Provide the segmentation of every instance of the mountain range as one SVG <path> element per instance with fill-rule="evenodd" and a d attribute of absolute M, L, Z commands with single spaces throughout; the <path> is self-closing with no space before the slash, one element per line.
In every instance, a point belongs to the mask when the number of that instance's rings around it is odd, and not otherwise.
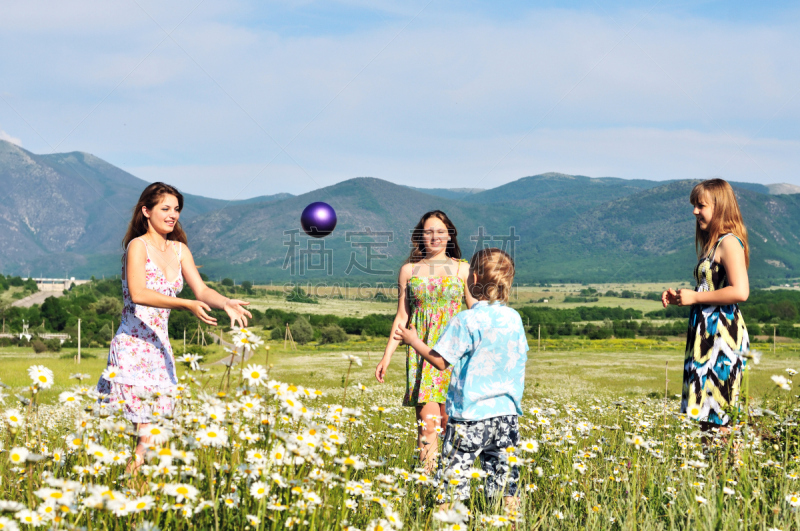
<path fill-rule="evenodd" d="M 687 197 L 696 180 L 651 181 L 644 179 L 594 178 L 553 173 L 525 177 L 492 189 L 415 189 L 370 177 L 351 179 L 301 195 L 280 194 L 230 202 L 187 194 L 181 219 L 197 262 L 211 278 L 277 282 L 298 281 L 392 282 L 409 251 L 410 231 L 424 212 L 436 209 L 446 211 L 456 225 L 462 254 L 466 259 L 481 245 L 503 246 L 513 239 L 518 281 L 527 283 L 564 281 L 599 282 L 689 280 L 694 262 L 694 223 Z M 8 142 L 0 141 L 0 272 L 6 274 L 82 277 L 119 274 L 121 243 L 134 204 L 148 183 L 86 152 L 37 155 Z M 796 277 L 800 262 L 800 187 L 782 184 L 733 183 L 751 238 L 751 278 L 776 281 Z M 339 220 L 334 234 L 317 241 L 300 232 L 299 217 L 305 205 L 323 200 L 335 208 Z M 368 252 L 374 255 L 371 273 L 364 272 Z"/>

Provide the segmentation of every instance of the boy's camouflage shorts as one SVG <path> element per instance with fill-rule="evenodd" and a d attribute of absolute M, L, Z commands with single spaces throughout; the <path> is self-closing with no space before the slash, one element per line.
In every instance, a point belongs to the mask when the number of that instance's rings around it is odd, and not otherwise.
<path fill-rule="evenodd" d="M 519 476 L 519 465 L 509 463 L 507 449 L 517 447 L 519 440 L 518 416 L 514 415 L 507 415 L 476 421 L 449 421 L 446 428 L 437 476 L 439 481 L 443 501 L 450 501 L 451 497 L 458 500 L 468 500 L 470 492 L 470 479 L 469 472 L 473 467 L 476 456 L 480 458 L 481 467 L 486 474 L 485 495 L 491 499 L 502 493 L 503 496 L 516 496 Z"/>

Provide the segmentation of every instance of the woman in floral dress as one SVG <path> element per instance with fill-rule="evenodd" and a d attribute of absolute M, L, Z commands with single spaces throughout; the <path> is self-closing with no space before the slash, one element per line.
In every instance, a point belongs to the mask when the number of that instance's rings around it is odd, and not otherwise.
<path fill-rule="evenodd" d="M 399 289 L 398 311 L 393 324 L 393 330 L 398 326 L 414 326 L 420 338 L 429 346 L 433 346 L 453 315 L 459 312 L 465 296 L 469 308 L 475 301 L 465 288 L 469 265 L 462 259 L 455 227 L 445 213 L 437 210 L 424 214 L 412 233 L 412 250 L 408 262 L 401 268 L 398 279 Z M 438 451 L 437 434 L 443 430 L 447 421 L 445 405 L 450 379 L 450 369 L 440 371 L 432 366 L 409 347 L 406 358 L 406 389 L 403 406 L 415 407 L 418 427 L 418 443 L 420 458 L 427 470 L 432 470 Z M 376 377 L 380 383 L 384 381 L 392 355 L 401 342 L 390 336 L 382 359 L 376 368 Z"/>
<path fill-rule="evenodd" d="M 127 468 L 128 473 L 137 471 L 151 440 L 148 434 L 151 423 L 159 418 L 171 416 L 174 406 L 173 397 L 178 383 L 173 355 L 168 335 L 168 319 L 171 309 L 188 309 L 205 324 L 216 325 L 216 319 L 206 314 L 213 308 L 224 309 L 234 323 L 245 327 L 251 314 L 242 307 L 248 302 L 229 299 L 205 285 L 199 274 L 178 219 L 183 206 L 183 197 L 174 187 L 161 183 L 153 183 L 143 191 L 136 206 L 123 243 L 125 251 L 123 257 L 122 280 L 124 306 L 120 325 L 111 343 L 106 368 L 98 383 L 98 390 L 106 407 L 121 408 L 124 417 L 136 425 L 139 436 L 134 458 Z M 179 299 L 177 295 L 183 287 L 184 280 L 192 288 L 197 300 Z"/>

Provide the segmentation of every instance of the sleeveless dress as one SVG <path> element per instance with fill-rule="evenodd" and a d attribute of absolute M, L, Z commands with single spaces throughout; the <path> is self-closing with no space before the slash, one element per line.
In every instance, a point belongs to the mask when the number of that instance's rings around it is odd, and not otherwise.
<path fill-rule="evenodd" d="M 465 289 L 462 279 L 456 275 L 437 277 L 411 277 L 408 282 L 407 293 L 411 310 L 410 324 L 414 325 L 421 340 L 430 346 L 435 345 L 451 318 L 460 311 Z M 404 406 L 415 407 L 430 402 L 445 403 L 451 375 L 451 366 L 441 372 L 429 364 L 412 347 L 407 347 L 406 372 L 406 391 L 403 401 Z"/>
<path fill-rule="evenodd" d="M 114 409 L 121 408 L 125 418 L 134 423 L 147 423 L 158 417 L 171 415 L 174 405 L 172 397 L 178 382 L 173 354 L 168 335 L 168 320 L 171 310 L 138 305 L 132 302 L 127 280 L 122 280 L 124 306 L 120 325 L 111 343 L 107 363 L 107 367 L 115 369 L 117 375 L 111 382 L 101 376 L 97 387 L 103 401 Z M 139 238 L 145 245 L 148 255 L 145 266 L 146 288 L 171 297 L 176 297 L 183 287 L 182 268 L 174 283 L 169 283 L 163 272 L 149 257 L 149 247 L 144 239 Z M 180 264 L 182 245 L 178 242 L 170 242 Z"/>
<path fill-rule="evenodd" d="M 743 354 L 750 349 L 749 337 L 743 317 L 737 304 L 719 306 L 696 304 L 691 307 L 686 345 L 681 408 L 681 412 L 699 420 L 722 426 L 727 425 L 730 419 L 725 409 L 736 407 L 740 390 L 742 375 L 746 363 Z M 723 264 L 713 262 L 715 254 L 722 240 L 731 234 L 726 234 L 720 238 L 708 256 L 701 259 L 695 269 L 696 292 L 716 291 L 727 286 L 727 275 Z"/>

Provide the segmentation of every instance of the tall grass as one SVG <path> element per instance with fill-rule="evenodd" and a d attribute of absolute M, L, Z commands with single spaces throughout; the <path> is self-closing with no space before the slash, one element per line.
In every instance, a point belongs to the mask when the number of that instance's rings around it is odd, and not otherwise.
<path fill-rule="evenodd" d="M 131 479 L 123 473 L 135 445 L 135 434 L 111 407 L 98 407 L 92 390 L 74 390 L 81 402 L 41 403 L 42 391 L 14 389 L 28 404 L 6 396 L 0 462 L 0 522 L 7 529 L 28 519 L 47 528 L 126 529 L 435 529 L 504 527 L 513 519 L 517 529 L 800 529 L 796 505 L 800 505 L 800 455 L 796 420 L 797 400 L 792 392 L 773 386 L 751 403 L 749 397 L 733 433 L 704 439 L 695 422 L 677 414 L 677 401 L 630 395 L 617 396 L 599 387 L 578 394 L 564 382 L 526 390 L 521 428 L 524 445 L 513 452 L 522 463 L 520 485 L 521 507 L 518 515 L 504 515 L 498 504 L 484 498 L 481 481 L 472 480 L 472 495 L 466 506 L 471 516 L 460 525 L 437 520 L 437 488 L 418 466 L 413 411 L 399 407 L 402 362 L 392 363 L 393 386 L 372 390 L 363 385 L 377 360 L 359 367 L 350 354 L 327 355 L 316 365 L 297 367 L 299 359 L 313 360 L 314 353 L 301 353 L 283 363 L 272 353 L 269 368 L 263 349 L 245 367 L 219 368 L 212 380 L 204 373 L 184 371 L 175 414 L 157 423 L 168 437 L 154 448 L 139 476 Z M 769 380 L 766 360 L 747 374 Z M 32 454 L 17 465 L 10 460 L 21 448 Z M 278 382 L 288 375 L 307 387 Z M 11 409 L 22 419 L 17 427 L 8 419 Z M 346 389 L 336 383 L 336 375 L 347 375 Z M 56 373 L 56 384 L 65 384 L 68 374 Z M 534 357 L 529 368 L 534 374 L 541 361 Z M 329 373 L 309 377 L 307 372 L 324 370 Z M 525 452 L 524 447 L 539 446 L 535 452 Z"/>

